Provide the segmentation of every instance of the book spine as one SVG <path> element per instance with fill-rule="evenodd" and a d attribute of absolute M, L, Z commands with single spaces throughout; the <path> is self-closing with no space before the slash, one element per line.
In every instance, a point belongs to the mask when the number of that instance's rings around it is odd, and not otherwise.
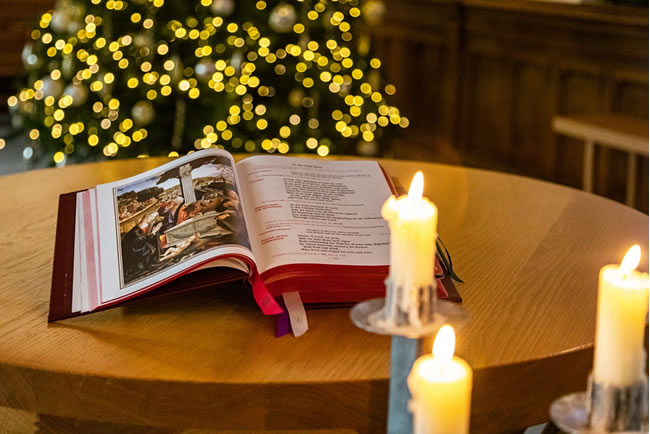
<path fill-rule="evenodd" d="M 76 205 L 77 192 L 60 195 L 59 200 L 56 234 L 55 240 L 49 315 L 48 322 L 71 317 L 74 264 Z"/>

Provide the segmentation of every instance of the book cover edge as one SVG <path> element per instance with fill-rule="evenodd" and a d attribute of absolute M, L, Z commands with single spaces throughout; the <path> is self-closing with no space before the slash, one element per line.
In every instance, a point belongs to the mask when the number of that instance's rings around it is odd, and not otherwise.
<path fill-rule="evenodd" d="M 48 322 L 70 317 L 72 305 L 72 281 L 74 270 L 75 216 L 77 192 L 72 192 L 59 195 L 54 253 Z"/>

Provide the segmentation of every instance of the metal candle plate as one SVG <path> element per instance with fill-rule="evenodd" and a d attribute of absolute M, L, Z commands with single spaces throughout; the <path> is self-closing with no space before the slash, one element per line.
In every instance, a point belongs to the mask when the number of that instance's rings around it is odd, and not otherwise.
<path fill-rule="evenodd" d="M 562 431 L 569 434 L 602 434 L 602 431 L 593 431 L 589 429 L 589 412 L 587 406 L 587 396 L 585 392 L 576 393 L 565 395 L 553 402 L 550 408 L 550 417 L 552 422 Z M 649 431 L 612 431 L 611 433 L 627 434 L 643 432 L 646 433 Z"/>
<path fill-rule="evenodd" d="M 404 326 L 388 326 L 381 323 L 381 318 L 385 303 L 385 298 L 376 298 L 359 303 L 353 307 L 350 313 L 350 317 L 353 323 L 358 327 L 369 332 L 382 335 L 401 336 L 412 338 L 417 338 L 433 334 L 445 324 L 450 324 L 456 329 L 460 328 L 468 321 L 468 316 L 465 310 L 459 304 L 438 299 L 435 306 L 435 321 L 422 327 Z"/>
<path fill-rule="evenodd" d="M 588 425 L 589 417 L 586 405 L 586 393 L 580 392 L 563 396 L 552 403 L 550 410 L 550 417 L 554 424 L 562 431 L 571 434 L 575 434 L 582 433 Z"/>

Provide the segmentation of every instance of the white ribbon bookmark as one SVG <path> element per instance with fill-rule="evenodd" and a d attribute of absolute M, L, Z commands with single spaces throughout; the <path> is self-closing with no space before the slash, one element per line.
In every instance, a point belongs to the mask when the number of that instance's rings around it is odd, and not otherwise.
<path fill-rule="evenodd" d="M 287 293 L 283 293 L 283 299 L 288 312 L 292 330 L 295 337 L 298 337 L 304 334 L 308 329 L 308 324 L 305 310 L 301 300 L 299 292 L 289 292 Z"/>

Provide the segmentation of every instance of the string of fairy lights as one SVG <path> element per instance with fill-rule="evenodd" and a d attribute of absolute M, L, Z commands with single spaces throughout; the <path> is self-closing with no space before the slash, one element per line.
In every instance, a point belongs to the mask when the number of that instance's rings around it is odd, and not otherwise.
<path fill-rule="evenodd" d="M 158 152 L 172 156 L 213 147 L 250 152 L 262 151 L 282 153 L 312 151 L 323 157 L 334 151 L 345 151 L 342 143 L 374 144 L 388 125 L 407 127 L 409 122 L 396 107 L 387 103 L 386 96 L 395 94 L 395 86 L 381 83 L 381 60 L 370 55 L 370 36 L 364 31 L 357 38 L 355 20 L 370 21 L 383 11 L 379 0 L 368 0 L 362 7 L 359 0 L 306 0 L 270 5 L 271 1 L 239 2 L 232 0 L 203 0 L 182 11 L 164 0 L 92 0 L 87 6 L 70 0 L 61 0 L 55 9 L 42 15 L 22 55 L 27 72 L 26 85 L 7 101 L 18 125 L 26 129 L 35 149 L 39 148 L 57 164 L 64 164 L 67 159 L 92 155 L 145 157 Z M 254 7 L 255 14 L 238 11 L 245 7 Z"/>

